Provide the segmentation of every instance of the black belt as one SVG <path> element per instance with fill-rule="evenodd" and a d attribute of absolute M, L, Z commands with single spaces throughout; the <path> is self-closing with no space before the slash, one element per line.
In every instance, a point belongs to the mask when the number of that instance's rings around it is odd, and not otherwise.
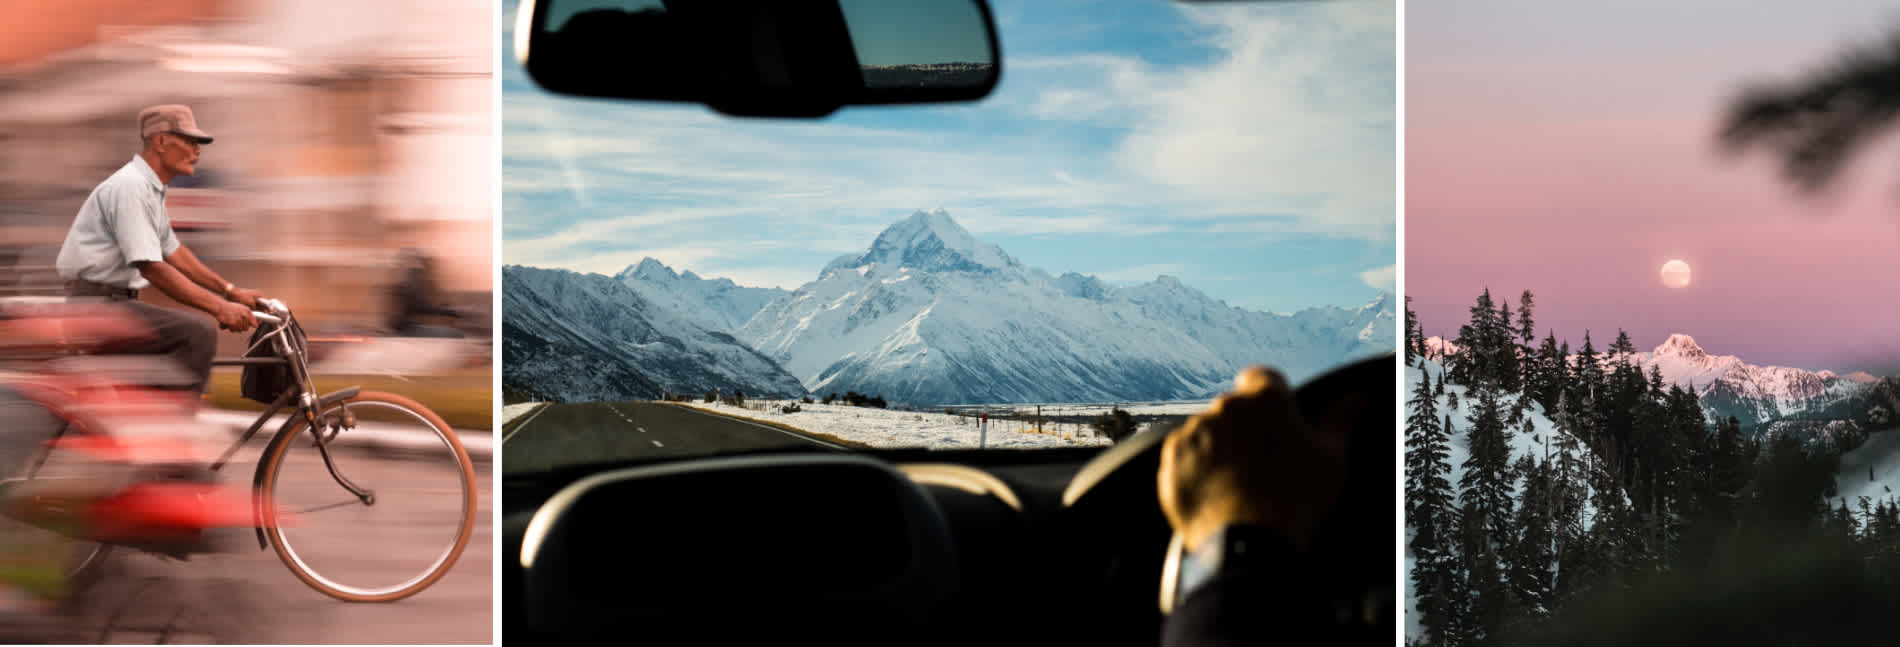
<path fill-rule="evenodd" d="M 69 296 L 78 297 L 107 297 L 113 300 L 137 300 L 139 290 L 123 287 L 114 286 L 85 280 L 68 281 L 66 285 Z"/>

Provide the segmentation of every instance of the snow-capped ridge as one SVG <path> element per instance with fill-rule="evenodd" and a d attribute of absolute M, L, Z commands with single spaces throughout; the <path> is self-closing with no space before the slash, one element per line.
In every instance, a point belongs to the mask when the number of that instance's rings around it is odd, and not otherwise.
<path fill-rule="evenodd" d="M 1667 340 L 1653 351 L 1652 356 L 1663 356 L 1667 355 L 1683 357 L 1689 359 L 1698 359 L 1709 356 L 1707 352 L 1699 346 L 1691 336 L 1679 333 L 1669 335 Z"/>
<path fill-rule="evenodd" d="M 784 296 L 786 291 L 776 288 L 743 287 L 724 277 L 705 279 L 688 268 L 678 272 L 658 260 L 648 257 L 614 275 L 614 280 L 627 286 L 656 307 L 692 321 L 705 329 L 729 334 L 736 330 L 770 302 Z"/>
<path fill-rule="evenodd" d="M 952 218 L 947 211 L 940 208 L 929 211 L 920 210 L 883 230 L 864 254 L 842 256 L 826 266 L 821 274 L 829 274 L 836 269 L 872 266 L 883 272 L 894 272 L 904 269 L 923 271 L 962 271 L 969 272 L 1002 271 L 1021 266 L 995 245 L 980 242 Z"/>
<path fill-rule="evenodd" d="M 781 363 L 815 392 L 857 390 L 912 404 L 1199 399 L 1217 393 L 1245 364 L 1271 362 L 1296 379 L 1354 359 L 1391 352 L 1395 318 L 1391 306 L 1314 308 L 1290 316 L 1234 308 L 1166 274 L 1152 282 L 1124 288 L 1073 271 L 1054 276 L 1018 263 L 997 246 L 971 238 L 944 210 L 919 211 L 885 229 L 864 253 L 838 257 L 815 279 L 766 307 L 740 329 L 738 336 Z"/>
<path fill-rule="evenodd" d="M 1628 358 L 1638 370 L 1659 372 L 1665 384 L 1683 385 L 1697 394 L 1710 419 L 1736 417 L 1746 429 L 1780 420 L 1822 420 L 1863 415 L 1867 398 L 1881 379 L 1860 371 L 1845 378 L 1831 372 L 1749 364 L 1734 355 L 1712 355 L 1687 334 L 1674 333 L 1652 351 L 1634 353 Z M 1461 350 L 1448 341 L 1436 336 L 1426 339 L 1427 353 L 1436 358 L 1456 354 Z M 1609 352 L 1599 352 L 1598 363 L 1607 373 L 1620 359 Z M 1564 360 L 1573 365 L 1580 354 L 1574 352 Z"/>

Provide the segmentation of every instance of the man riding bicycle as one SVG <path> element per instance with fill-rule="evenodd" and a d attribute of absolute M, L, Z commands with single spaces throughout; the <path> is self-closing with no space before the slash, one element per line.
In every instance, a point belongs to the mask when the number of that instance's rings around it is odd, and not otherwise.
<path fill-rule="evenodd" d="M 177 238 L 164 205 L 166 186 L 177 176 L 194 174 L 202 146 L 214 138 L 198 128 L 192 111 L 184 105 L 160 105 L 144 109 L 137 117 L 142 146 L 137 155 L 98 185 L 80 207 L 55 261 L 71 297 L 101 297 L 148 326 L 151 334 L 114 342 L 112 352 L 167 355 L 189 373 L 188 382 L 146 386 L 182 390 L 186 416 L 194 416 L 209 378 L 217 343 L 216 330 L 203 317 L 138 302 L 139 290 L 153 285 L 175 300 L 212 315 L 222 329 L 242 334 L 258 325 L 252 310 L 264 299 L 258 291 L 238 288 L 205 266 Z M 0 618 L 25 609 L 44 610 L 43 603 L 62 597 L 69 572 L 60 556 L 65 536 L 127 540 L 175 539 L 168 535 L 141 536 L 151 529 L 145 516 L 123 512 L 128 505 L 159 513 L 174 511 L 165 495 L 187 496 L 203 502 L 206 489 L 162 490 L 126 488 L 106 471 L 98 478 L 5 479 L 0 509 L 9 518 L 60 531 L 58 536 L 38 534 L 10 522 L 0 534 Z M 63 425 L 10 392 L 0 397 L 0 404 L 9 404 L 14 430 L 52 429 Z M 37 449 L 24 443 L 45 441 L 40 433 L 10 435 L 3 461 L 6 475 L 20 474 Z"/>
<path fill-rule="evenodd" d="M 202 264 L 192 251 L 177 240 L 164 205 L 166 186 L 177 176 L 194 174 L 202 146 L 214 140 L 198 127 L 190 107 L 176 104 L 147 107 L 137 117 L 143 147 L 134 158 L 98 185 L 82 205 L 56 259 L 56 270 L 65 281 L 70 297 L 103 297 L 121 304 L 152 327 L 156 340 L 125 349 L 129 352 L 168 355 L 189 371 L 194 381 L 184 387 L 191 396 L 193 410 L 208 381 L 216 346 L 216 332 L 203 318 L 138 302 L 139 290 L 153 285 L 173 299 L 211 315 L 222 329 L 241 334 L 257 326 L 252 311 L 263 297 L 258 291 L 237 287 Z"/>

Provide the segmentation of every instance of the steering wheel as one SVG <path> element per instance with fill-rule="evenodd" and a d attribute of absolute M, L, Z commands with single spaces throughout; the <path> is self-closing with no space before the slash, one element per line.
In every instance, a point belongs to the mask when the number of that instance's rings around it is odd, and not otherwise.
<path fill-rule="evenodd" d="M 1372 599 L 1381 620 L 1393 618 L 1397 610 L 1391 572 L 1392 541 L 1398 535 L 1390 504 L 1397 488 L 1394 475 L 1396 459 L 1394 393 L 1396 378 L 1396 354 L 1388 354 L 1343 366 L 1299 386 L 1294 395 L 1307 420 L 1357 393 L 1366 405 L 1352 412 L 1347 450 L 1347 480 L 1337 500 L 1315 531 L 1308 558 L 1329 564 L 1335 585 Z M 1106 580 L 1117 613 L 1143 616 L 1142 620 L 1159 623 L 1161 611 L 1157 601 L 1165 563 L 1179 545 L 1160 507 L 1156 486 L 1162 443 L 1173 429 L 1148 429 L 1102 452 L 1078 471 L 1063 494 L 1062 503 L 1069 522 L 1088 535 L 1117 538 Z"/>

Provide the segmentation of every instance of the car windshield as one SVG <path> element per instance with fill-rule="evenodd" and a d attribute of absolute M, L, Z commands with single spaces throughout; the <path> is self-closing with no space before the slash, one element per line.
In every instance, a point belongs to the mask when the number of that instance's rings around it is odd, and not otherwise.
<path fill-rule="evenodd" d="M 1354 359 L 1389 353 L 1395 346 L 1395 2 L 1198 4 L 1151 0 L 1053 2 L 1004 0 L 991 4 L 1002 59 L 997 90 L 978 103 L 846 108 L 822 120 L 734 119 L 698 105 L 600 100 L 554 95 L 537 86 L 514 57 L 517 1 L 504 4 L 503 387 L 509 474 L 611 460 L 697 456 L 780 447 L 889 448 L 1104 447 L 1149 425 L 1170 425 L 1199 410 L 1249 364 L 1270 364 L 1300 383 Z"/>

